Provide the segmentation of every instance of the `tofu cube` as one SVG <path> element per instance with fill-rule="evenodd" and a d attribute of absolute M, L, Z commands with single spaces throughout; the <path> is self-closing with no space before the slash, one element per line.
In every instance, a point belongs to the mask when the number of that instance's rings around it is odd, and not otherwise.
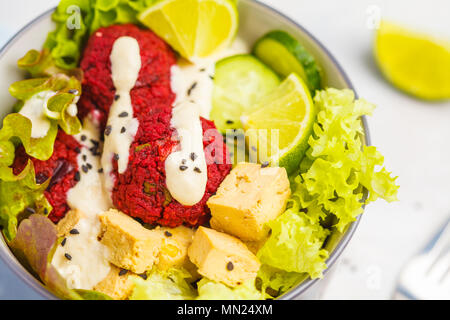
<path fill-rule="evenodd" d="M 164 227 L 157 229 L 161 232 L 162 242 L 161 248 L 158 259 L 157 267 L 161 270 L 166 270 L 175 267 L 189 267 L 190 262 L 187 254 L 188 248 L 192 243 L 194 232 L 191 228 L 181 226 L 176 228 L 170 228 Z"/>
<path fill-rule="evenodd" d="M 161 233 L 156 230 L 149 230 L 130 217 L 116 210 L 112 209 L 103 213 L 99 216 L 101 224 L 101 234 L 100 232 L 101 243 L 108 247 L 110 252 L 110 262 L 120 268 L 128 270 L 138 274 L 144 273 L 145 271 L 150 270 L 157 261 L 162 243 L 162 238 Z"/>
<path fill-rule="evenodd" d="M 214 230 L 209 228 L 199 227 L 194 236 L 194 240 L 188 250 L 189 259 L 198 267 L 198 273 L 214 281 L 222 283 L 231 287 L 237 286 L 250 279 L 255 279 L 258 271 L 260 267 L 260 263 L 255 255 L 249 251 L 245 245 L 238 239 L 234 237 Z"/>
<path fill-rule="evenodd" d="M 130 272 L 123 273 L 124 270 L 111 265 L 111 270 L 108 274 L 106 278 L 97 284 L 93 289 L 94 290 L 105 294 L 116 300 L 124 300 L 128 298 L 131 294 L 133 290 L 135 285 L 133 279 L 138 276 Z"/>
<path fill-rule="evenodd" d="M 269 230 L 265 224 L 270 221 L 276 218 L 285 211 L 287 201 L 291 194 L 289 181 L 285 168 L 271 167 L 262 168 L 260 164 L 241 163 L 236 166 L 224 180 L 220 186 L 215 196 L 212 196 L 207 203 L 211 211 L 212 217 L 210 223 L 212 228 L 235 236 L 245 241 L 260 241 L 267 237 Z"/>
<path fill-rule="evenodd" d="M 65 217 L 58 222 L 57 227 L 57 236 L 59 237 L 63 237 L 67 236 L 70 232 L 78 223 L 83 216 L 83 214 L 78 210 L 71 210 L 66 213 Z"/>

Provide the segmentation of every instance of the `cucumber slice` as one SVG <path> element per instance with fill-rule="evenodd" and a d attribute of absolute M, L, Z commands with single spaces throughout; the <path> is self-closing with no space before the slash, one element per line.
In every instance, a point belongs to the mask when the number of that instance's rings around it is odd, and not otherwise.
<path fill-rule="evenodd" d="M 313 96 L 315 91 L 320 89 L 321 85 L 321 78 L 319 68 L 313 56 L 294 38 L 286 32 L 275 30 L 267 34 L 257 41 L 253 50 L 253 54 L 284 78 L 288 76 L 293 72 L 299 75 L 307 84 Z"/>
<path fill-rule="evenodd" d="M 243 113 L 248 111 L 266 95 L 278 87 L 280 80 L 277 74 L 252 55 L 237 55 L 220 60 L 216 65 L 216 70 L 214 78 L 214 86 L 211 112 L 210 117 L 215 123 L 217 128 L 223 133 L 228 129 L 237 129 L 242 128 L 240 118 Z"/>

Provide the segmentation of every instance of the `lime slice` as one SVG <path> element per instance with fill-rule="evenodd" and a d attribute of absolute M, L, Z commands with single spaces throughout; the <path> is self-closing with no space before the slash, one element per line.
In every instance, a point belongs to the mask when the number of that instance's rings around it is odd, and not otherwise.
<path fill-rule="evenodd" d="M 257 41 L 253 49 L 253 53 L 262 61 L 283 77 L 286 77 L 293 72 L 297 73 L 307 84 L 312 93 L 320 89 L 321 83 L 321 78 L 318 66 L 313 56 L 296 39 L 286 32 L 276 30 L 270 32 Z"/>
<path fill-rule="evenodd" d="M 450 47 L 449 43 L 440 42 L 424 35 L 414 33 L 394 24 L 386 22 L 382 22 L 376 36 L 375 47 L 375 57 L 380 68 L 385 77 L 393 84 L 400 89 L 412 95 L 424 99 L 433 100 L 450 99 Z"/>
<path fill-rule="evenodd" d="M 308 140 L 312 132 L 315 119 L 316 113 L 309 89 L 303 80 L 293 72 L 280 85 L 280 86 L 262 100 L 253 110 L 250 114 L 243 116 L 244 127 L 250 149 L 249 151 L 251 159 L 262 163 L 267 162 L 274 166 L 278 166 L 286 168 L 287 172 L 291 173 L 297 169 L 308 147 Z"/>
<path fill-rule="evenodd" d="M 184 57 L 190 60 L 195 60 L 195 58 L 204 58 L 213 54 L 230 45 L 238 29 L 238 13 L 235 2 L 231 0 L 163 0 L 150 7 L 139 15 L 139 20 L 167 42 Z"/>
<path fill-rule="evenodd" d="M 279 86 L 280 80 L 277 74 L 252 55 L 236 55 L 222 60 L 217 63 L 215 73 L 212 106 L 210 117 L 215 123 L 217 128 L 223 133 L 228 129 L 237 129 L 242 128 L 240 118 L 242 114 L 261 100 L 266 95 Z"/>

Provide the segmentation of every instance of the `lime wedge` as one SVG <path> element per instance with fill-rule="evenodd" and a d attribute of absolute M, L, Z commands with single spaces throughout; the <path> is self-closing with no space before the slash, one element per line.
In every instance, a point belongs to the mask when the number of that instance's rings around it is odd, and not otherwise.
<path fill-rule="evenodd" d="M 139 20 L 167 42 L 184 57 L 192 61 L 196 58 L 204 58 L 213 54 L 230 45 L 238 29 L 238 13 L 235 2 L 231 0 L 163 0 L 150 7 L 139 15 Z"/>
<path fill-rule="evenodd" d="M 377 62 L 384 76 L 393 84 L 400 89 L 414 96 L 428 100 L 450 99 L 450 44 L 433 39 L 425 35 L 414 33 L 399 26 L 388 22 L 382 22 L 376 36 L 374 52 Z"/>
<path fill-rule="evenodd" d="M 254 111 L 243 116 L 241 120 L 244 124 L 245 131 L 249 146 L 249 151 L 251 159 L 262 163 L 267 162 L 274 166 L 284 167 L 289 174 L 297 169 L 308 147 L 308 140 L 312 132 L 315 119 L 316 113 L 309 89 L 303 80 L 297 74 L 292 73 L 281 83 L 279 87 L 263 99 L 252 109 Z"/>

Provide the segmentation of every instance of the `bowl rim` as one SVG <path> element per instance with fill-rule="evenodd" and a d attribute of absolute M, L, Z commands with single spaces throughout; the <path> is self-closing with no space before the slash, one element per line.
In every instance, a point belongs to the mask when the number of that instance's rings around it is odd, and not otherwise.
<path fill-rule="evenodd" d="M 52 293 L 37 279 L 28 272 L 18 261 L 11 258 L 12 253 L 6 243 L 2 234 L 2 238 L 0 246 L 0 257 L 11 270 L 23 281 L 43 297 L 51 300 L 60 299 Z M 336 59 L 326 47 L 314 36 L 306 29 L 293 19 L 276 9 L 258 0 L 245 0 L 251 2 L 277 15 L 294 25 L 298 29 L 307 36 L 310 40 L 316 44 L 338 71 L 343 78 L 347 87 L 355 92 L 355 96 L 358 96 L 354 87 L 348 76 Z M 325 277 L 347 246 L 354 234 L 361 220 L 362 215 L 359 215 L 354 222 L 351 223 L 344 235 L 326 261 L 327 267 L 323 273 Z M 56 7 L 53 7 L 40 14 L 29 22 L 18 31 L 4 44 L 0 50 L 0 60 L 8 50 L 25 32 L 33 27 L 38 22 L 47 17 L 55 11 Z M 280 300 L 290 300 L 294 299 L 302 294 L 321 279 L 314 279 L 308 278 L 278 298 Z M 364 115 L 361 119 L 363 124 L 365 134 L 364 139 L 366 145 L 370 145 L 371 141 L 366 117 Z"/>

